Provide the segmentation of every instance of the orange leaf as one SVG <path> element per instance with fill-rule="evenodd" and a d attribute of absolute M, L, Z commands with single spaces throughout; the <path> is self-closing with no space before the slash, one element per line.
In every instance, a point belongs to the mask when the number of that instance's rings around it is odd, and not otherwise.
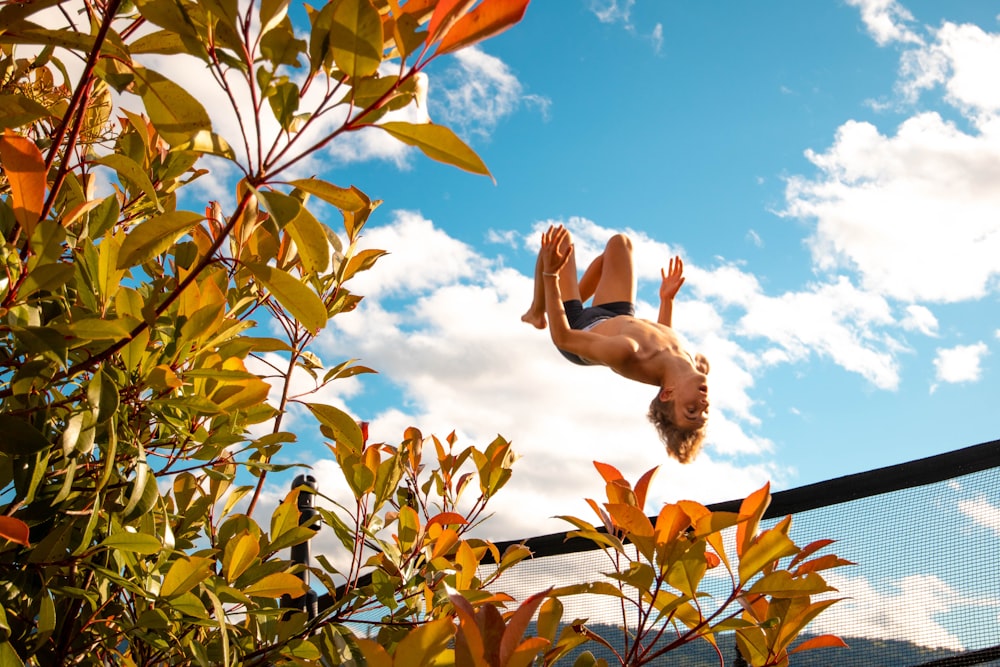
<path fill-rule="evenodd" d="M 624 480 L 622 473 L 616 468 L 614 466 L 596 461 L 594 461 L 594 466 L 602 476 L 607 483 L 611 483 L 620 480 Z"/>
<path fill-rule="evenodd" d="M 736 545 L 738 554 L 742 556 L 755 537 L 759 522 L 770 502 L 769 481 L 760 489 L 750 495 L 742 502 L 739 512 L 740 519 L 747 519 L 737 527 Z"/>
<path fill-rule="evenodd" d="M 454 530 L 447 528 L 442 531 L 433 541 L 432 560 L 449 553 L 454 546 L 458 543 L 458 535 Z"/>
<path fill-rule="evenodd" d="M 813 637 L 803 642 L 788 653 L 795 653 L 801 651 L 820 648 L 836 647 L 841 648 L 850 648 L 841 638 L 834 635 L 827 634 Z"/>
<path fill-rule="evenodd" d="M 485 650 L 482 634 L 476 619 L 475 612 L 470 603 L 458 592 L 448 594 L 455 609 L 459 622 L 457 630 L 455 649 L 456 656 L 474 667 L 487 666 Z"/>
<path fill-rule="evenodd" d="M 435 524 L 450 525 L 458 525 L 467 524 L 468 522 L 463 515 L 453 512 L 442 512 L 431 518 L 427 523 L 428 527 Z"/>
<path fill-rule="evenodd" d="M 458 18 L 467 11 L 474 4 L 475 0 L 440 0 L 435 8 L 428 25 L 428 44 L 435 42 L 443 34 L 447 33 L 448 29 L 456 22 Z"/>
<path fill-rule="evenodd" d="M 30 238 L 41 216 L 45 198 L 46 176 L 44 160 L 37 146 L 29 139 L 19 136 L 8 130 L 0 138 L 0 162 L 10 185 L 14 215 L 17 222 Z"/>
<path fill-rule="evenodd" d="M 457 21 L 444 35 L 437 50 L 436 55 L 452 52 L 479 42 L 502 32 L 519 22 L 523 17 L 530 0 L 484 0 L 480 5 Z"/>
<path fill-rule="evenodd" d="M 855 563 L 839 557 L 833 554 L 827 554 L 805 562 L 793 571 L 797 575 L 829 569 L 842 566 L 855 565 Z"/>
<path fill-rule="evenodd" d="M 606 486 L 606 494 L 609 502 L 614 503 L 620 503 L 632 505 L 638 507 L 636 496 L 628 482 L 622 479 L 610 482 Z"/>
<path fill-rule="evenodd" d="M 656 466 L 645 473 L 636 484 L 635 489 L 635 493 L 638 507 L 642 509 L 644 508 L 649 485 L 659 469 Z"/>
<path fill-rule="evenodd" d="M 30 547 L 29 540 L 29 528 L 27 524 L 19 519 L 7 516 L 0 516 L 0 536 L 10 541 L 26 547 Z"/>
<path fill-rule="evenodd" d="M 522 646 L 521 640 L 536 611 L 552 589 L 551 588 L 531 596 L 523 602 L 510 618 L 501 640 L 499 655 L 501 665 L 507 664 L 513 654 Z"/>
<path fill-rule="evenodd" d="M 690 525 L 690 518 L 678 505 L 670 504 L 665 504 L 661 510 L 656 521 L 655 534 L 655 541 L 658 546 L 663 546 L 677 539 Z"/>
<path fill-rule="evenodd" d="M 654 533 L 653 525 L 640 509 L 627 504 L 615 504 L 609 503 L 606 506 L 616 525 L 633 534 L 644 537 L 652 537 Z"/>

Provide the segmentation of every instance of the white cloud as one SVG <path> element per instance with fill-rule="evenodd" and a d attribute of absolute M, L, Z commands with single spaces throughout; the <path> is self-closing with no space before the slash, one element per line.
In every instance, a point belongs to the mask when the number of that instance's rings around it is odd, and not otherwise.
<path fill-rule="evenodd" d="M 359 276 L 348 288 L 367 296 L 357 310 L 334 320 L 334 329 L 322 333 L 315 348 L 325 359 L 343 348 L 379 370 L 381 379 L 396 386 L 402 397 L 376 414 L 358 416 L 370 421 L 373 440 L 395 442 L 408 425 L 442 436 L 457 428 L 460 443 L 485 446 L 499 433 L 510 440 L 520 456 L 509 489 L 497 497 L 487 534 L 498 540 L 562 530 L 566 525 L 549 518 L 558 514 L 584 515 L 589 511 L 581 499 L 601 488 L 600 478 L 588 463 L 597 459 L 616 466 L 632 481 L 657 464 L 662 468 L 651 494 L 651 503 L 688 498 L 709 502 L 729 499 L 754 490 L 769 479 L 781 479 L 789 472 L 767 458 L 773 444 L 752 431 L 758 423 L 749 394 L 755 379 L 746 366 L 757 361 L 719 332 L 713 308 L 692 299 L 681 304 L 685 326 L 679 330 L 709 356 L 712 364 L 714 414 L 709 427 L 709 446 L 694 464 L 683 467 L 669 459 L 644 414 L 655 389 L 630 382 L 600 368 L 584 368 L 568 364 L 553 347 L 547 334 L 519 321 L 532 296 L 532 277 L 515 271 L 453 239 L 417 213 L 397 212 L 391 225 L 365 229 L 364 245 L 391 251 L 376 266 L 377 279 Z M 659 269 L 676 249 L 635 233 L 634 245 L 643 285 L 659 284 Z M 598 252 L 613 231 L 581 219 L 569 221 L 582 265 Z M 654 305 L 642 302 L 640 315 L 655 317 Z M 534 231 L 521 242 L 530 247 L 538 242 Z"/>
<path fill-rule="evenodd" d="M 965 648 L 960 638 L 939 619 L 954 610 L 971 607 L 995 606 L 995 601 L 969 598 L 934 575 L 911 575 L 885 584 L 875 585 L 864 577 L 849 576 L 838 572 L 831 572 L 824 575 L 830 585 L 839 591 L 834 597 L 846 597 L 818 616 L 808 627 L 811 633 L 834 633 L 846 638 L 854 636 L 882 639 L 898 639 L 929 648 L 960 650 Z"/>
<path fill-rule="evenodd" d="M 526 103 L 540 108 L 544 116 L 550 101 L 540 96 L 525 94 L 521 83 L 502 60 L 486 53 L 474 46 L 454 53 L 455 64 L 434 81 L 431 91 L 430 103 L 433 111 L 432 116 L 450 126 L 462 134 L 488 137 L 502 119 L 512 114 Z"/>
<path fill-rule="evenodd" d="M 938 320 L 928 308 L 918 305 L 910 305 L 906 307 L 906 316 L 901 323 L 904 329 L 911 331 L 915 331 L 928 336 L 937 336 Z"/>
<path fill-rule="evenodd" d="M 894 136 L 884 136 L 870 123 L 849 121 L 839 128 L 834 145 L 825 153 L 806 152 L 821 174 L 814 179 L 797 176 L 787 180 L 785 215 L 816 221 L 815 231 L 809 242 L 815 263 L 823 271 L 846 266 L 860 273 L 864 288 L 904 301 L 952 302 L 980 297 L 995 286 L 1000 269 L 994 259 L 1000 252 L 1000 193 L 993 185 L 1000 176 L 1000 124 L 986 125 L 979 134 L 966 134 L 936 113 L 922 113 L 905 121 Z"/>
<path fill-rule="evenodd" d="M 601 23 L 614 23 L 619 22 L 627 24 L 630 22 L 631 10 L 635 3 L 635 0 L 591 0 L 590 5 L 591 10 Z"/>
<path fill-rule="evenodd" d="M 936 379 L 941 382 L 952 383 L 974 382 L 979 380 L 981 372 L 980 364 L 983 357 L 989 352 L 985 343 L 979 342 L 971 345 L 962 345 L 945 349 L 938 349 L 934 364 L 936 371 Z"/>
<path fill-rule="evenodd" d="M 1000 83 L 994 75 L 1000 59 L 1000 34 L 986 32 L 978 25 L 945 22 L 934 34 L 934 41 L 930 44 L 907 51 L 902 58 L 900 88 L 909 100 L 914 100 L 923 91 L 940 85 L 944 87 L 947 101 L 973 119 L 984 121 L 1000 110 Z"/>
<path fill-rule="evenodd" d="M 990 530 L 998 536 L 1000 536 L 1000 506 L 994 505 L 984 498 L 980 498 L 973 500 L 967 500 L 959 501 L 958 506 L 960 512 L 970 518 L 975 524 L 986 528 Z"/>
<path fill-rule="evenodd" d="M 869 33 L 881 47 L 893 42 L 921 43 L 921 38 L 905 25 L 914 19 L 909 11 L 895 0 L 848 0 L 848 4 L 860 8 L 862 19 Z"/>

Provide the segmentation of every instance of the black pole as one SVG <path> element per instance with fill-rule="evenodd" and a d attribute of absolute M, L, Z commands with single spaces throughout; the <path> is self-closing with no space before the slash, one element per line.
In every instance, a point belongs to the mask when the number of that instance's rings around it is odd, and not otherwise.
<path fill-rule="evenodd" d="M 314 505 L 314 501 L 316 486 L 316 479 L 311 475 L 298 475 L 292 483 L 292 490 L 300 488 L 297 500 L 297 507 L 299 511 L 299 526 L 308 525 L 318 532 L 320 524 L 315 520 L 319 514 Z M 318 595 L 310 586 L 310 572 L 305 569 L 296 575 L 306 584 L 307 590 L 303 596 L 292 598 L 286 595 L 282 597 L 281 607 L 305 611 L 309 619 L 315 618 L 318 614 Z M 311 560 L 310 539 L 290 547 L 290 558 L 292 562 L 308 567 Z"/>

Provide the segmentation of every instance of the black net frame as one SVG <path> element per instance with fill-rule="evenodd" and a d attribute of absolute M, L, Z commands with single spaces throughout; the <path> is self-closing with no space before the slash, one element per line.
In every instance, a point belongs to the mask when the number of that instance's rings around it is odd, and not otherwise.
<path fill-rule="evenodd" d="M 827 577 L 846 600 L 835 605 L 827 615 L 844 605 L 838 624 L 816 622 L 817 630 L 841 635 L 851 648 L 810 651 L 792 656 L 791 665 L 806 667 L 832 664 L 841 667 L 971 667 L 975 665 L 1000 665 L 1000 439 L 930 457 L 774 493 L 762 523 L 766 527 L 788 515 L 793 515 L 792 538 L 800 545 L 822 538 L 836 539 L 831 551 L 856 563 L 846 577 Z M 497 544 L 500 554 L 511 545 L 524 544 L 534 556 L 503 574 L 493 587 L 520 600 L 551 585 L 597 580 L 612 564 L 592 541 L 557 533 Z M 563 619 L 572 620 L 574 611 L 593 627 L 623 626 L 622 609 L 589 605 L 583 610 L 568 610 Z M 692 648 L 669 653 L 652 665 L 719 665 L 716 653 Z M 993 508 L 995 524 L 977 525 L 970 514 L 958 514 L 954 508 Z M 742 498 L 708 505 L 712 511 L 738 511 Z M 727 664 L 739 665 L 734 653 L 726 656 Z"/>

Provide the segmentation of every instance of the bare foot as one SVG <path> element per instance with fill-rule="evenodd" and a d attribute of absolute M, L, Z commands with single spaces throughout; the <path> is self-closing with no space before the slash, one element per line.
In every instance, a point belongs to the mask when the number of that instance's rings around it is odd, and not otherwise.
<path fill-rule="evenodd" d="M 546 329 L 546 320 L 544 310 L 536 309 L 533 305 L 521 318 L 522 321 L 531 325 L 538 329 Z"/>

